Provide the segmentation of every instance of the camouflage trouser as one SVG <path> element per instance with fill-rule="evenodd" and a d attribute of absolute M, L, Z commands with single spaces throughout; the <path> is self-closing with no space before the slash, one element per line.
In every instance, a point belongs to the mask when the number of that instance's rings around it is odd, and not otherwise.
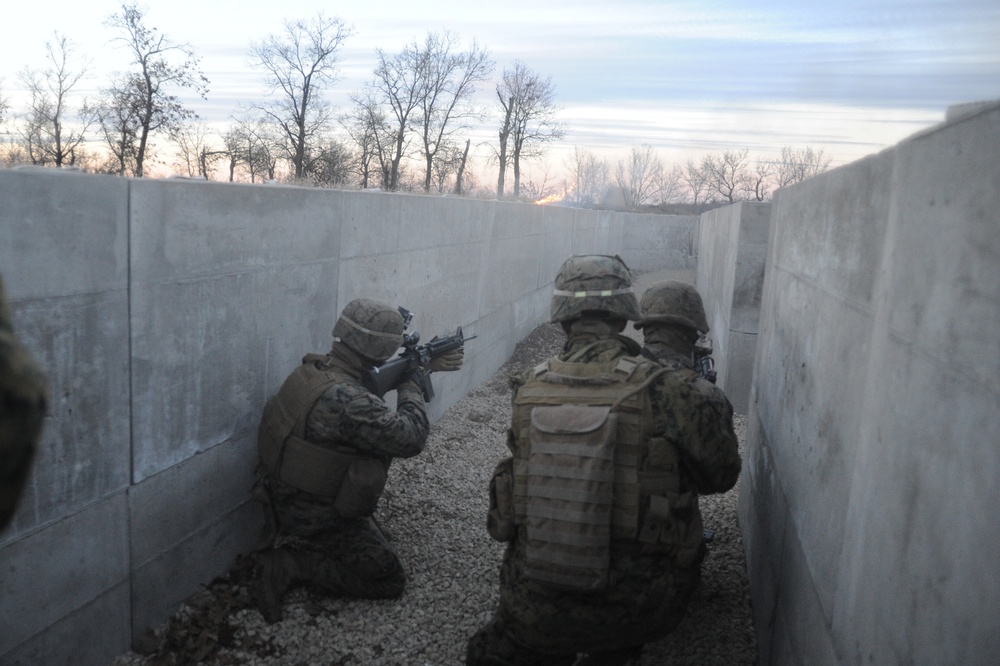
<path fill-rule="evenodd" d="M 291 553 L 294 559 L 293 583 L 315 584 L 335 596 L 378 599 L 395 598 L 402 594 L 406 581 L 406 575 L 401 562 L 380 530 L 371 519 L 364 518 L 343 522 L 335 532 L 329 531 L 306 537 L 298 537 L 287 541 L 282 548 Z"/>
<path fill-rule="evenodd" d="M 602 593 L 586 594 L 556 591 L 528 580 L 523 571 L 523 559 L 515 547 L 507 552 L 501 569 L 500 600 L 492 621 L 471 638 L 467 648 L 467 664 L 498 665 L 504 663 L 522 665 L 573 663 L 573 657 L 578 653 L 597 655 L 628 655 L 637 653 L 643 644 L 660 639 L 672 631 L 684 616 L 685 608 L 698 585 L 700 577 L 698 564 L 686 569 L 674 569 L 660 558 L 619 554 L 620 577 L 616 584 Z M 621 661 L 610 660 L 605 663 L 625 663 L 623 656 Z"/>
<path fill-rule="evenodd" d="M 255 498 L 263 504 L 266 524 L 262 547 L 266 548 L 278 541 L 281 550 L 292 555 L 281 560 L 282 566 L 288 568 L 287 575 L 292 584 L 314 584 L 337 596 L 380 599 L 397 597 L 402 594 L 406 581 L 405 571 L 384 533 L 372 518 L 349 519 L 337 517 L 331 503 L 285 487 L 281 493 L 269 491 L 266 484 L 259 484 L 255 490 Z"/>

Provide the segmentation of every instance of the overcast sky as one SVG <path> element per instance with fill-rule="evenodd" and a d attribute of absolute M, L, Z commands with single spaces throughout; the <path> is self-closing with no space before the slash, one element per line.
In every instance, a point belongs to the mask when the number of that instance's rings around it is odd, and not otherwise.
<path fill-rule="evenodd" d="M 748 148 L 754 155 L 775 156 L 783 146 L 823 148 L 837 166 L 876 152 L 942 120 L 948 105 L 1000 97 L 1000 0 L 739 0 L 695 1 L 641 0 L 509 1 L 475 0 L 320 2 L 309 0 L 268 1 L 154 0 L 145 3 L 147 21 L 173 41 L 192 45 L 210 82 L 208 101 L 190 100 L 204 121 L 221 128 L 240 104 L 263 99 L 262 76 L 247 65 L 248 42 L 282 31 L 283 20 L 314 17 L 320 9 L 354 27 L 341 52 L 341 81 L 329 92 L 331 101 L 345 110 L 349 96 L 371 77 L 377 47 L 393 53 L 430 31 L 451 30 L 467 45 L 474 39 L 492 53 L 498 73 L 518 59 L 553 82 L 568 136 L 547 159 L 552 169 L 560 170 L 567 152 L 578 146 L 617 161 L 634 145 L 649 143 L 667 164 L 722 150 Z M 79 55 L 92 59 L 91 77 L 80 93 L 92 95 L 127 58 L 102 22 L 122 4 L 108 0 L 11 0 L 0 11 L 0 90 L 18 111 L 22 93 L 17 75 L 24 67 L 44 65 L 45 43 L 57 31 L 76 43 Z M 487 125 L 477 135 L 482 141 L 495 137 L 495 128 Z M 492 95 L 492 83 L 481 91 L 485 101 Z"/>

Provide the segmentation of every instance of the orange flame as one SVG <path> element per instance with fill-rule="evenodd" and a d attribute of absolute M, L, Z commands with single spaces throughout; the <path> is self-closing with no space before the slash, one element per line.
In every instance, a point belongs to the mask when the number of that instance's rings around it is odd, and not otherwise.
<path fill-rule="evenodd" d="M 552 203 L 557 203 L 563 201 L 566 195 L 565 189 L 563 192 L 557 194 L 553 194 L 540 199 L 533 202 L 534 204 L 539 205 L 544 205 Z"/>

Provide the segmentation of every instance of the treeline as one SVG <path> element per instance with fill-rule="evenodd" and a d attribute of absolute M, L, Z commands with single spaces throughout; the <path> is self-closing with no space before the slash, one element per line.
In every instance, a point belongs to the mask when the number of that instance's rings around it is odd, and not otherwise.
<path fill-rule="evenodd" d="M 828 169 L 832 160 L 821 149 L 784 147 L 778 160 L 754 159 L 747 148 L 706 155 L 700 160 L 689 159 L 682 165 L 665 165 L 651 145 L 632 146 L 627 158 L 614 165 L 577 146 L 565 165 L 568 176 L 562 188 L 565 201 L 582 207 L 607 206 L 634 209 L 653 206 L 667 207 L 685 204 L 695 211 L 739 201 L 767 201 L 775 189 L 802 181 Z"/>
<path fill-rule="evenodd" d="M 74 166 L 89 172 L 144 178 L 171 153 L 171 167 L 181 175 L 252 183 L 273 181 L 326 187 L 400 190 L 537 199 L 555 193 L 569 204 L 597 206 L 613 186 L 629 207 L 687 201 L 697 205 L 716 200 L 765 199 L 773 189 L 826 169 L 830 160 L 819 151 L 789 149 L 778 162 L 752 162 L 746 150 L 707 156 L 700 162 L 665 168 L 649 146 L 633 147 L 629 158 L 614 166 L 577 147 L 566 165 L 566 179 L 530 181 L 523 178 L 525 164 L 541 158 L 552 143 L 564 139 L 552 80 L 517 60 L 493 79 L 496 66 L 488 50 L 475 42 L 464 48 L 455 34 L 431 32 L 394 53 L 376 49 L 376 64 L 369 80 L 350 96 L 350 108 L 338 113 L 325 96 L 339 78 L 340 51 L 353 30 L 341 19 L 320 14 L 308 20 L 286 21 L 281 31 L 250 42 L 247 56 L 268 94 L 233 111 L 222 134 L 211 132 L 185 100 L 195 96 L 207 99 L 210 83 L 201 70 L 199 57 L 189 44 L 178 44 L 149 24 L 144 8 L 128 2 L 103 22 L 115 34 L 114 43 L 128 54 L 123 70 L 112 73 L 94 98 L 73 105 L 90 64 L 68 37 L 56 33 L 41 67 L 25 67 L 17 76 L 28 93 L 26 108 L 14 110 L 0 87 L 0 165 Z M 495 141 L 485 142 L 489 172 L 469 168 L 474 129 L 491 126 Z M 479 182 L 479 173 L 496 172 L 496 182 Z M 493 87 L 488 96 L 479 94 L 484 87 Z"/>

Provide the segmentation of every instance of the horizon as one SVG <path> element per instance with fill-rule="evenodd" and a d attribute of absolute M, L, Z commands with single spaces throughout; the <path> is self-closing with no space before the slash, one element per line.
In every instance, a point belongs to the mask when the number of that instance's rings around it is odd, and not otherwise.
<path fill-rule="evenodd" d="M 1000 5 L 982 0 L 871 3 L 849 0 L 836 6 L 805 7 L 789 0 L 773 0 L 748 8 L 734 0 L 667 3 L 629 0 L 610 8 L 599 2 L 555 2 L 539 8 L 519 0 L 503 6 L 441 1 L 422 12 L 420 3 L 394 3 L 324 12 L 342 19 L 354 29 L 339 51 L 340 80 L 325 95 L 340 112 L 348 110 L 349 96 L 371 77 L 377 48 L 393 53 L 430 32 L 452 31 L 465 49 L 474 41 L 489 50 L 496 66 L 491 82 L 480 87 L 476 98 L 488 102 L 500 72 L 517 58 L 543 77 L 551 77 L 567 136 L 529 167 L 531 173 L 562 172 L 566 155 L 579 147 L 614 165 L 636 145 L 649 144 L 666 166 L 724 151 L 748 149 L 753 157 L 774 159 L 783 147 L 823 149 L 834 168 L 888 148 L 914 133 L 943 121 L 950 106 L 1000 97 Z M 145 22 L 176 44 L 189 44 L 201 61 L 201 70 L 210 81 L 207 101 L 192 95 L 181 96 L 215 134 L 221 132 L 239 105 L 264 99 L 263 75 L 247 66 L 249 42 L 282 30 L 282 21 L 312 18 L 325 4 L 313 0 L 287 3 L 279 7 L 257 2 L 242 3 L 237 11 L 181 0 L 170 4 L 147 2 Z M 51 25 L 41 26 L 36 7 L 18 7 L 4 12 L 18 28 L 0 47 L 0 91 L 11 103 L 10 114 L 21 112 L 26 98 L 17 73 L 44 64 L 46 42 L 57 32 L 75 44 L 77 58 L 93 58 L 91 74 L 74 99 L 95 95 L 123 56 L 109 42 L 116 34 L 102 24 L 122 3 L 100 0 L 85 7 L 58 0 L 44 7 Z M 493 120 L 467 133 L 474 145 L 475 169 L 489 180 L 484 144 L 496 134 Z"/>

